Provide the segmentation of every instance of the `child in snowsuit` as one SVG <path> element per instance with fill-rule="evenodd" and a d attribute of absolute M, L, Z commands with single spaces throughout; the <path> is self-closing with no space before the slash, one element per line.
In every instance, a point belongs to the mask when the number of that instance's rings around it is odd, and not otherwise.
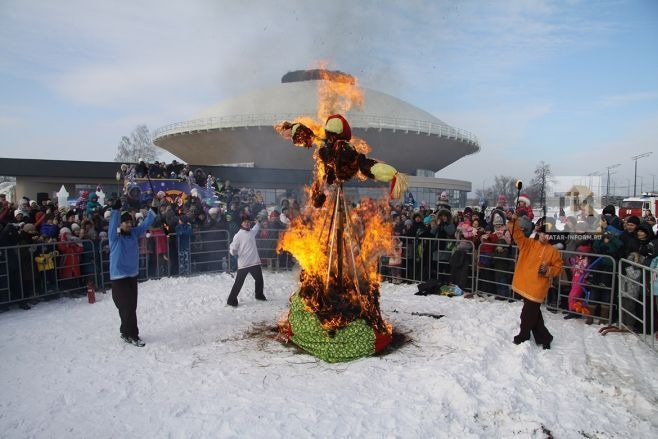
<path fill-rule="evenodd" d="M 578 305 L 581 301 L 577 299 L 583 298 L 583 294 L 585 281 L 584 276 L 587 268 L 590 262 L 590 258 L 585 255 L 575 255 L 569 258 L 569 262 L 571 267 L 572 277 L 572 283 L 568 298 L 568 307 L 570 311 L 577 311 Z M 577 251 L 583 253 L 588 253 L 592 250 L 589 244 L 583 244 L 577 248 Z"/>

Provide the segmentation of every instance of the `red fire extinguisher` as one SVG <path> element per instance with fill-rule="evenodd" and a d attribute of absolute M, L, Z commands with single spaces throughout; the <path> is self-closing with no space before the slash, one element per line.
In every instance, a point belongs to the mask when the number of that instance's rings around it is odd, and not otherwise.
<path fill-rule="evenodd" d="M 91 304 L 95 303 L 96 300 L 95 295 L 94 285 L 92 281 L 89 281 L 87 285 L 87 289 L 88 303 Z"/>

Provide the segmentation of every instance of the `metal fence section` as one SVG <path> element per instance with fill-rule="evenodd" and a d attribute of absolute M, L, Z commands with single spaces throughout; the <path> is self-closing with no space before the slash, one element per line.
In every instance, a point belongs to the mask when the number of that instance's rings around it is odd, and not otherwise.
<path fill-rule="evenodd" d="M 655 334 L 657 322 L 656 297 L 658 293 L 658 269 L 653 269 L 627 259 L 621 259 L 619 263 L 618 278 L 619 291 L 618 306 L 618 324 L 621 329 L 636 334 L 642 341 L 653 349 L 657 349 Z"/>
<path fill-rule="evenodd" d="M 395 240 L 395 254 L 380 258 L 380 272 L 384 279 L 396 283 L 424 282 L 435 279 L 445 283 L 451 282 L 457 285 L 464 291 L 472 292 L 474 288 L 474 281 L 476 277 L 474 259 L 475 250 L 472 241 L 450 239 L 424 238 L 397 236 Z"/>
<path fill-rule="evenodd" d="M 563 274 L 558 278 L 557 287 L 557 294 L 555 298 L 550 298 L 549 306 L 571 313 L 566 317 L 585 317 L 588 324 L 592 323 L 595 318 L 601 323 L 609 324 L 612 320 L 613 306 L 615 294 L 615 274 L 617 270 L 617 263 L 612 256 L 589 253 L 584 253 L 564 250 L 559 252 L 563 259 Z"/>
<path fill-rule="evenodd" d="M 477 251 L 476 269 L 476 291 L 479 292 L 493 295 L 502 299 L 517 300 L 521 297 L 513 292 L 511 287 L 516 263 L 518 256 L 518 247 L 515 245 L 492 243 L 482 243 Z"/>
<path fill-rule="evenodd" d="M 261 259 L 262 266 L 266 268 L 270 271 L 275 271 L 288 270 L 292 268 L 294 263 L 292 256 L 290 253 L 284 251 L 277 253 L 276 251 L 278 243 L 285 230 L 277 229 L 267 229 L 261 228 L 256 239 L 257 246 L 259 255 Z"/>
<path fill-rule="evenodd" d="M 656 313 L 656 295 L 658 291 L 658 271 L 627 259 L 617 262 L 611 256 L 561 250 L 564 263 L 563 273 L 554 280 L 546 302 L 547 307 L 565 311 L 566 315 L 598 319 L 600 323 L 610 323 L 617 316 L 619 328 L 635 333 L 652 348 L 656 349 L 655 329 L 658 324 Z M 413 283 L 437 279 L 441 282 L 457 284 L 464 292 L 478 292 L 509 299 L 518 299 L 511 287 L 518 252 L 516 246 L 483 243 L 477 250 L 469 240 L 404 237 L 395 237 L 395 254 L 380 258 L 380 273 L 384 279 L 396 283 L 402 282 Z M 0 248 L 0 305 L 28 303 L 62 294 L 85 294 L 87 285 L 91 284 L 103 291 L 110 288 L 109 241 L 74 240 L 64 242 L 38 243 Z M 228 231 L 218 229 L 166 235 L 153 230 L 139 239 L 139 281 L 167 276 L 185 276 L 205 273 L 230 272 L 237 268 L 237 259 L 229 254 L 230 236 Z M 261 229 L 256 239 L 262 266 L 272 271 L 291 270 L 295 260 L 286 252 L 276 252 L 277 243 L 285 230 Z M 613 313 L 613 304 L 617 305 L 618 315 Z"/>
<path fill-rule="evenodd" d="M 229 231 L 222 229 L 217 229 L 175 234 L 148 233 L 141 237 L 139 243 L 139 268 L 138 281 L 157 279 L 168 276 L 186 276 L 206 273 L 231 272 L 237 270 L 237 258 L 229 254 L 230 236 Z M 294 264 L 292 256 L 286 252 L 276 253 L 276 247 L 279 239 L 284 230 L 274 229 L 261 229 L 256 240 L 263 267 L 273 271 L 290 270 Z M 109 240 L 98 242 L 99 266 L 98 276 L 100 289 L 107 290 L 110 286 L 109 259 Z"/>
<path fill-rule="evenodd" d="M 94 240 L 73 240 L 61 242 L 27 244 L 0 248 L 0 305 L 5 305 L 11 303 L 18 303 L 22 305 L 42 299 L 66 293 L 71 294 L 86 294 L 87 284 L 98 285 L 99 261 Z"/>

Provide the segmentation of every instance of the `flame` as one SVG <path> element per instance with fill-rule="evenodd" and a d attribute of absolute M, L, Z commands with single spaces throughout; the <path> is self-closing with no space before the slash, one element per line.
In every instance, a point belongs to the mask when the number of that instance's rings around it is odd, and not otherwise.
<path fill-rule="evenodd" d="M 317 118 L 323 122 L 327 117 L 333 114 L 341 114 L 346 115 L 352 107 L 362 108 L 364 103 L 364 96 L 363 91 L 358 87 L 358 79 L 354 78 L 354 83 L 337 80 L 333 77 L 336 74 L 325 70 L 320 74 L 324 80 L 318 82 L 318 88 L 319 104 L 317 110 Z M 322 62 L 320 68 L 326 67 Z"/>
<path fill-rule="evenodd" d="M 301 266 L 300 283 L 300 295 L 306 308 L 318 317 L 324 329 L 330 331 L 343 327 L 355 319 L 364 318 L 373 328 L 381 333 L 391 334 L 393 328 L 382 318 L 379 307 L 379 289 L 381 278 L 378 272 L 379 257 L 394 253 L 393 226 L 387 220 L 389 207 L 387 197 L 379 201 L 364 200 L 355 208 L 349 208 L 347 200 L 338 205 L 337 189 L 325 191 L 327 198 L 322 208 L 314 209 L 311 194 L 312 186 L 324 182 L 324 168 L 318 154 L 318 148 L 314 148 L 315 176 L 313 185 L 306 187 L 306 204 L 301 215 L 296 217 L 278 243 L 277 250 L 290 252 Z M 315 133 L 314 145 L 319 147 L 323 145 L 325 135 L 323 125 L 328 116 L 334 114 L 344 114 L 355 106 L 363 106 L 363 92 L 358 88 L 358 80 L 348 81 L 343 78 L 330 78 L 331 72 L 326 72 L 327 80 L 318 81 L 318 92 L 319 102 L 315 119 L 307 115 L 299 115 L 292 123 L 302 123 Z M 363 139 L 353 139 L 350 143 L 361 153 L 367 154 L 371 149 Z M 337 213 L 341 208 L 346 212 L 342 235 L 338 234 Z M 283 136 L 289 138 L 289 125 L 279 124 L 274 128 Z M 342 259 L 339 264 L 336 250 L 340 239 L 342 244 Z M 342 278 L 339 278 L 339 265 L 342 265 Z"/>

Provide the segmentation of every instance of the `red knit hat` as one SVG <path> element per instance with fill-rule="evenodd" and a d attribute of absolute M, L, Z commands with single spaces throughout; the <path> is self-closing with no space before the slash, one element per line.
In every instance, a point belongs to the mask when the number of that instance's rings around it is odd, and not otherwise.
<path fill-rule="evenodd" d="M 328 117 L 324 127 L 325 132 L 329 132 L 335 134 L 338 139 L 348 141 L 351 139 L 351 129 L 347 121 L 342 115 L 336 114 Z"/>
<path fill-rule="evenodd" d="M 526 203 L 526 204 L 528 207 L 531 203 L 528 195 L 524 193 L 520 195 L 517 201 Z"/>

